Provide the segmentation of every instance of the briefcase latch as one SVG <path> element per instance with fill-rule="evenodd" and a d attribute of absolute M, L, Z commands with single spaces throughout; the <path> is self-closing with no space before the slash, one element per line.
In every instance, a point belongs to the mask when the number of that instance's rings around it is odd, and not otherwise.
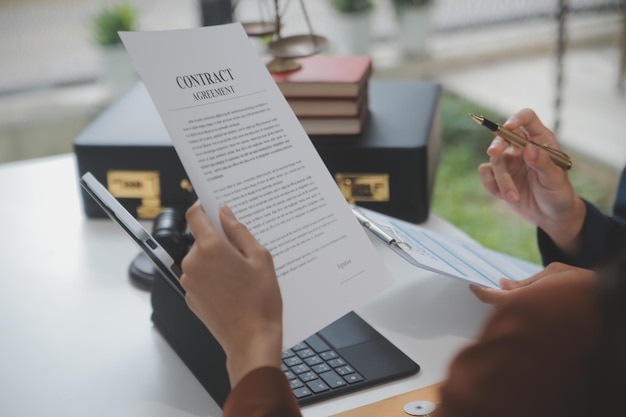
<path fill-rule="evenodd" d="M 389 174 L 357 173 L 336 173 L 334 177 L 343 195 L 350 204 L 358 202 L 388 202 L 390 198 L 389 185 Z"/>
<path fill-rule="evenodd" d="M 137 214 L 139 218 L 146 219 L 153 219 L 162 211 L 161 200 L 160 179 L 158 171 L 109 170 L 107 173 L 107 185 L 110 193 L 117 198 L 130 198 L 141 199 L 141 203 L 137 208 Z"/>

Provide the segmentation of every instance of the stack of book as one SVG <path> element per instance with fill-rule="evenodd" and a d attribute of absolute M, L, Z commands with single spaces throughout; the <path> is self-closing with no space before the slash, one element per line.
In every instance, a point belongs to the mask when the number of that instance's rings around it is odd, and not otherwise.
<path fill-rule="evenodd" d="M 274 79 L 307 133 L 311 135 L 355 135 L 361 133 L 364 124 L 369 114 L 368 95 L 368 85 L 372 70 L 372 64 L 371 57 L 362 55 L 354 56 L 343 56 L 315 55 L 298 60 L 302 66 L 299 70 L 286 73 L 271 73 Z"/>

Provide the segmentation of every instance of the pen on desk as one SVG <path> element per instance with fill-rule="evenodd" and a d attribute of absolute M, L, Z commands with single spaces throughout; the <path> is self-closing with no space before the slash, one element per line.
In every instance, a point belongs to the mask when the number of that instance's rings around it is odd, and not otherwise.
<path fill-rule="evenodd" d="M 568 170 L 573 166 L 570 157 L 563 152 L 552 148 L 546 145 L 542 145 L 528 139 L 523 136 L 503 127 L 495 122 L 489 120 L 482 116 L 469 113 L 469 116 L 477 123 L 484 126 L 490 130 L 495 134 L 501 137 L 508 142 L 524 148 L 529 143 L 548 153 L 552 161 L 558 166 L 564 169 Z"/>

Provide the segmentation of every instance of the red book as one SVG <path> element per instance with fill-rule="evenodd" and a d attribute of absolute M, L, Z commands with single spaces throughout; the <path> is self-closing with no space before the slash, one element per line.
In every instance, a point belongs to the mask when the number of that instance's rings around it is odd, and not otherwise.
<path fill-rule="evenodd" d="M 318 97 L 308 98 L 304 97 L 288 98 L 287 100 L 293 111 L 299 117 L 353 117 L 358 115 L 361 108 L 367 101 L 368 97 L 366 87 L 356 98 L 350 97 L 336 97 L 324 98 Z"/>
<path fill-rule="evenodd" d="M 367 84 L 373 69 L 371 57 L 363 55 L 351 56 L 314 55 L 297 60 L 303 67 L 292 72 L 271 74 L 284 96 L 288 98 L 293 97 L 357 97 Z"/>
<path fill-rule="evenodd" d="M 369 108 L 365 102 L 356 116 L 348 117 L 298 117 L 298 119 L 308 135 L 353 135 L 360 134 L 369 114 Z"/>

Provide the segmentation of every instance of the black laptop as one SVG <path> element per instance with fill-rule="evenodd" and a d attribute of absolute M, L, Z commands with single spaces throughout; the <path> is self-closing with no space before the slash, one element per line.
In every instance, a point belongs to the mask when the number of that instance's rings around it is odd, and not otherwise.
<path fill-rule="evenodd" d="M 292 391 L 300 405 L 305 405 L 417 373 L 420 369 L 418 365 L 355 313 L 351 312 L 283 353 L 283 370 L 291 385 Z M 184 300 L 184 292 L 179 282 L 180 268 L 153 237 L 89 172 L 81 177 L 81 184 L 111 218 L 115 220 L 135 241 L 152 261 L 159 273 L 151 288 L 152 320 L 158 330 L 216 402 L 222 407 L 230 389 L 229 380 L 225 364 L 225 355 L 221 347 L 204 325 L 187 306 Z"/>

